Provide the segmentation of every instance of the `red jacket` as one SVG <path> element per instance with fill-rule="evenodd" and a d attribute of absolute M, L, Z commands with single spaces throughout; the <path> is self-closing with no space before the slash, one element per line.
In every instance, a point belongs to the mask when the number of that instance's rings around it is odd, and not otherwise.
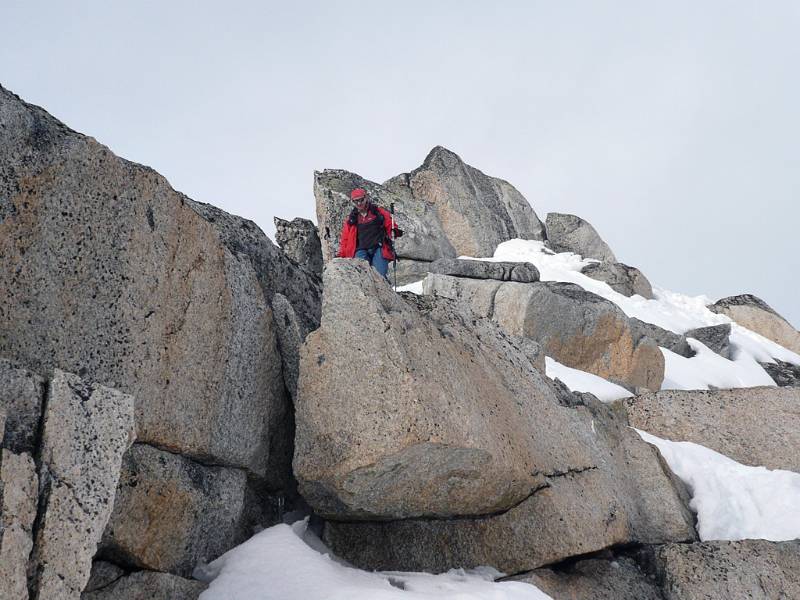
<path fill-rule="evenodd" d="M 341 234 L 339 251 L 336 257 L 345 258 L 354 258 L 357 247 L 357 224 L 351 224 L 349 214 L 344 223 Z M 383 224 L 387 238 L 392 239 L 392 215 L 387 211 L 379 206 L 373 205 L 384 220 Z M 382 255 L 387 261 L 391 261 L 395 259 L 395 254 L 390 245 L 384 242 L 382 246 Z"/>

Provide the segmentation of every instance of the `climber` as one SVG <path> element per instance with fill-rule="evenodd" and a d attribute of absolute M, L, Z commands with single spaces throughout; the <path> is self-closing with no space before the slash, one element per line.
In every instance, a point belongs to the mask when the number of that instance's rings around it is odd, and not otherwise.
<path fill-rule="evenodd" d="M 388 266 L 390 261 L 396 261 L 393 240 L 402 236 L 403 232 L 394 223 L 394 215 L 383 208 L 375 205 L 369 199 L 366 192 L 363 188 L 354 188 L 349 196 L 354 206 L 344 223 L 340 238 L 340 247 L 337 256 L 343 258 L 359 258 L 367 261 L 382 277 L 387 278 Z"/>

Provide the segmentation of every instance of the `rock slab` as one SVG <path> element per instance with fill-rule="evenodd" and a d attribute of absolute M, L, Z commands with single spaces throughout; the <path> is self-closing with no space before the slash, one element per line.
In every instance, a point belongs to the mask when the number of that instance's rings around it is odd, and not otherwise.
<path fill-rule="evenodd" d="M 534 340 L 543 348 L 545 354 L 570 367 L 592 373 L 632 390 L 639 388 L 654 390 L 660 389 L 664 374 L 664 358 L 655 340 L 643 334 L 635 319 L 630 319 L 614 304 L 571 283 L 543 282 L 525 284 L 512 282 L 481 281 L 431 274 L 423 281 L 423 293 L 447 297 L 468 304 L 475 313 L 496 322 L 509 334 Z"/>
<path fill-rule="evenodd" d="M 626 408 L 631 426 L 665 439 L 693 442 L 710 448 L 743 464 L 800 472 L 800 388 L 755 387 L 720 390 L 667 390 L 641 395 L 622 401 Z"/>
<path fill-rule="evenodd" d="M 89 579 L 92 560 L 112 509 L 123 455 L 135 438 L 133 398 L 116 390 L 88 384 L 78 377 L 56 369 L 49 388 L 41 443 L 39 475 L 41 516 L 31 560 L 31 579 L 38 598 L 78 598 Z"/>
<path fill-rule="evenodd" d="M 430 273 L 475 279 L 490 279 L 502 281 L 512 281 L 527 283 L 539 281 L 540 275 L 536 266 L 531 263 L 499 262 L 444 258 L 433 262 L 428 269 Z"/>
<path fill-rule="evenodd" d="M 38 491 L 38 479 L 34 462 L 30 454 L 16 454 L 6 449 L 0 449 L 0 596 L 5 600 L 28 600 L 27 569 L 28 559 L 33 547 L 32 531 L 37 509 Z"/>

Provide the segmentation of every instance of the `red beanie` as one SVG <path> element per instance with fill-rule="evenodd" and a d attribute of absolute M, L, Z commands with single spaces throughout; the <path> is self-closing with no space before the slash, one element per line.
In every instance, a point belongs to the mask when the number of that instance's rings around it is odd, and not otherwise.
<path fill-rule="evenodd" d="M 351 200 L 359 200 L 365 197 L 366 195 L 366 191 L 362 188 L 356 188 L 354 189 L 353 189 L 350 195 Z"/>

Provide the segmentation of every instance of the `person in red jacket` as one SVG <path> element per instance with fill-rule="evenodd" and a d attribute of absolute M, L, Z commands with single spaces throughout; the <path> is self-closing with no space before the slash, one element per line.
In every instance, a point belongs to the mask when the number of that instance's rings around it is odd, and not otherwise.
<path fill-rule="evenodd" d="M 354 206 L 351 212 L 345 220 L 340 237 L 340 246 L 337 256 L 343 258 L 357 258 L 365 260 L 383 277 L 387 278 L 388 264 L 396 258 L 393 246 L 393 239 L 402 235 L 402 231 L 396 227 L 392 229 L 393 219 L 391 214 L 381 207 L 374 204 L 368 199 L 366 191 L 362 188 L 354 188 L 350 195 Z"/>

